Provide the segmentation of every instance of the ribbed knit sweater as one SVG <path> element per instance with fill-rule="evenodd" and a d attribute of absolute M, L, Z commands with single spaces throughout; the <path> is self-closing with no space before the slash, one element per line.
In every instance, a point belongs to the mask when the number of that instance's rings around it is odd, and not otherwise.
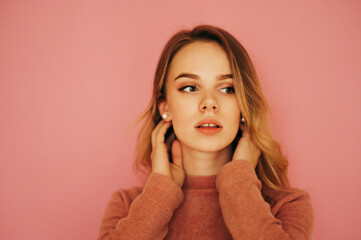
<path fill-rule="evenodd" d="M 171 239 L 190 240 L 195 239 L 199 240 L 256 239 L 278 240 L 289 239 L 312 239 L 313 234 L 314 218 L 310 195 L 304 190 L 293 188 L 294 192 L 290 193 L 276 191 L 262 184 L 258 178 L 252 165 L 247 160 L 235 160 L 224 165 L 217 175 L 207 176 L 199 176 L 187 175 L 182 189 L 171 179 L 165 175 L 154 173 L 150 174 L 144 186 L 118 190 L 114 192 L 105 210 L 101 224 L 98 240 L 110 239 L 145 240 Z M 265 191 L 275 200 L 270 204 L 263 199 L 261 191 Z"/>

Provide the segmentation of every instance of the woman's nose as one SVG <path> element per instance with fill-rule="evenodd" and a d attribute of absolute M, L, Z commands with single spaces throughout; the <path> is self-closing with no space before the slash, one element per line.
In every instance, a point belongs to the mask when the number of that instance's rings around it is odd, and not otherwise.
<path fill-rule="evenodd" d="M 219 109 L 219 105 L 214 95 L 210 93 L 206 94 L 205 95 L 200 103 L 200 111 L 204 112 L 207 111 L 212 111 L 217 112 Z"/>

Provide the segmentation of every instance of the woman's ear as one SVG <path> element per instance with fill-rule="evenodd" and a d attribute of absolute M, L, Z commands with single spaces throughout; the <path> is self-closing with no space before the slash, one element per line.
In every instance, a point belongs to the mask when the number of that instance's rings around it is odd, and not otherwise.
<path fill-rule="evenodd" d="M 160 114 L 165 121 L 171 121 L 171 117 L 169 112 L 168 109 L 168 105 L 166 101 L 167 100 L 162 100 L 160 101 L 159 101 L 158 105 L 158 109 Z"/>

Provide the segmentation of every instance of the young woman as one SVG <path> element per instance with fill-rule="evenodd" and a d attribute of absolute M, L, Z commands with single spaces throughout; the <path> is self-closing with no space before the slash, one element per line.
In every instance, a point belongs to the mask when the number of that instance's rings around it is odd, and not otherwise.
<path fill-rule="evenodd" d="M 100 228 L 99 239 L 259 239 L 311 239 L 313 234 L 313 211 L 309 194 L 304 190 L 290 187 L 287 176 L 288 161 L 281 151 L 280 145 L 271 137 L 268 124 L 268 106 L 251 60 L 243 46 L 228 32 L 218 27 L 209 25 L 200 25 L 189 31 L 183 30 L 171 37 L 161 54 L 155 73 L 153 95 L 151 101 L 143 115 L 138 118 L 137 122 L 144 120 L 138 139 L 137 155 L 134 164 L 135 169 L 140 169 L 143 165 L 150 173 L 144 186 L 117 190 L 113 195 L 106 208 Z"/>

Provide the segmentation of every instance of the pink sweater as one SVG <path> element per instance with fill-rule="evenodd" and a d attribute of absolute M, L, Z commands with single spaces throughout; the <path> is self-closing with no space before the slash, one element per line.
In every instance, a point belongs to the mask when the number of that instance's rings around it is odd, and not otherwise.
<path fill-rule="evenodd" d="M 306 191 L 298 189 L 293 193 L 276 192 L 264 185 L 262 189 L 262 185 L 250 163 L 245 160 L 235 160 L 224 165 L 217 175 L 209 176 L 197 176 L 187 175 L 182 189 L 172 180 L 164 175 L 151 173 L 144 187 L 135 187 L 114 192 L 111 199 L 106 208 L 101 224 L 98 240 L 109 239 L 145 240 L 170 239 L 202 240 L 229 239 L 265 239 L 270 240 L 297 239 L 312 239 L 314 219 L 310 196 Z M 262 198 L 261 189 L 271 194 L 277 199 L 271 205 Z"/>

